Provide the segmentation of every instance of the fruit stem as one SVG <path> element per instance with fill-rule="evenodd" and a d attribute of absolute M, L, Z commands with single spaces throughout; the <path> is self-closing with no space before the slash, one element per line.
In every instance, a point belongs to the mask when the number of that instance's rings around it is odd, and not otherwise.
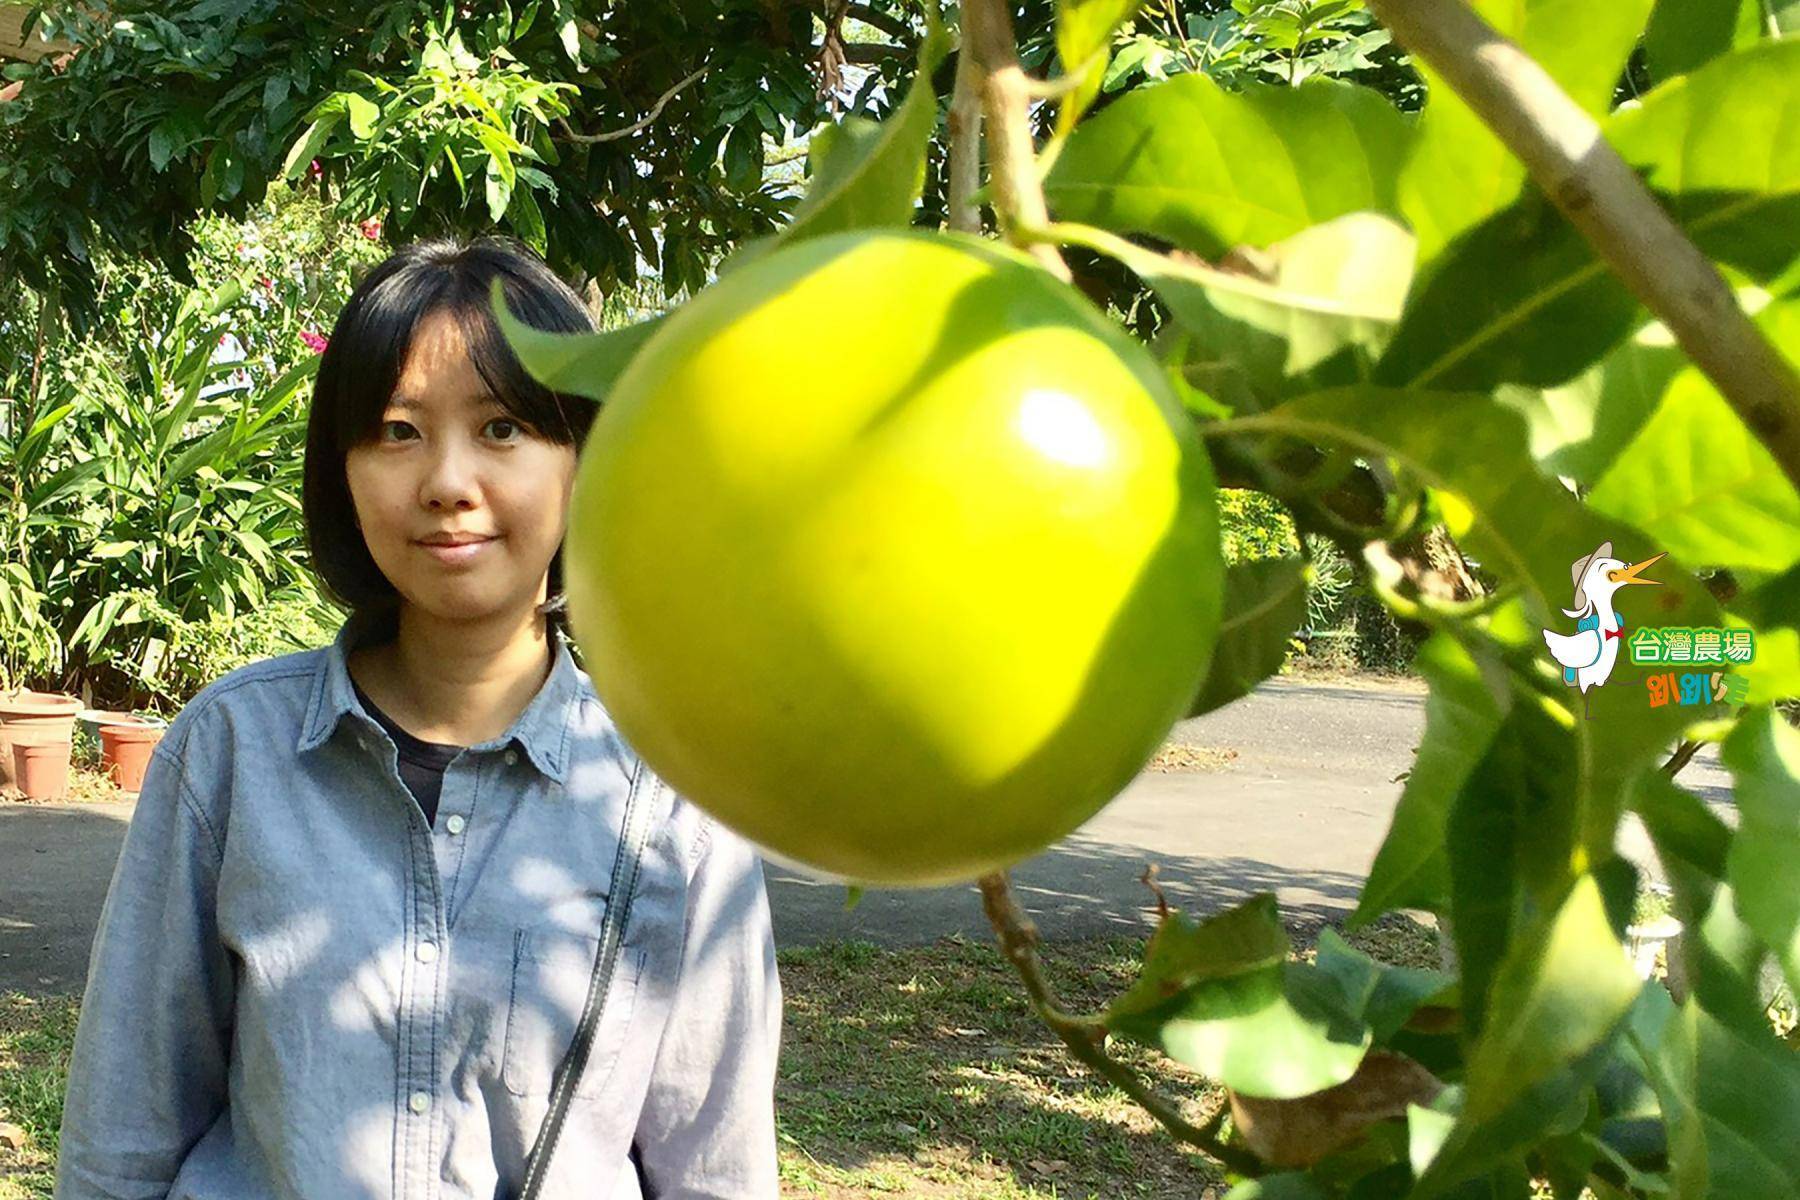
<path fill-rule="evenodd" d="M 1040 933 L 1013 896 L 1005 871 L 983 876 L 979 881 L 985 911 L 994 929 L 1003 954 L 1019 973 L 1037 1013 L 1078 1059 L 1133 1099 L 1179 1140 L 1192 1145 L 1235 1172 L 1252 1176 L 1263 1169 L 1253 1155 L 1222 1143 L 1214 1134 L 1219 1122 L 1213 1122 L 1210 1129 L 1194 1125 L 1181 1116 L 1176 1104 L 1145 1083 L 1132 1069 L 1107 1055 L 1103 1049 L 1109 1032 L 1100 1016 L 1073 1016 L 1060 1007 L 1041 968 L 1035 949 Z"/>
<path fill-rule="evenodd" d="M 1021 241 L 1014 232 L 1019 226 L 1040 227 L 1048 223 L 1048 215 L 1038 174 L 1029 118 L 1032 84 L 1018 61 L 1009 0 L 964 0 L 961 11 L 963 53 L 971 57 L 979 73 L 988 131 L 992 204 L 999 227 L 1008 240 L 1028 250 L 1061 279 L 1070 280 L 1069 268 L 1053 245 Z"/>

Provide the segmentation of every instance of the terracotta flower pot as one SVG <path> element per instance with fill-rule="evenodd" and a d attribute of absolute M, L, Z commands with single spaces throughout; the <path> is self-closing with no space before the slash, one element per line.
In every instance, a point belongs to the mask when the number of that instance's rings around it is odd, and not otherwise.
<path fill-rule="evenodd" d="M 156 744 L 164 734 L 165 729 L 137 719 L 109 722 L 100 726 L 99 734 L 102 750 L 102 764 L 120 789 L 134 793 L 140 791 L 145 772 Z"/>
<path fill-rule="evenodd" d="M 55 739 L 72 742 L 75 719 L 84 706 L 78 697 L 60 693 L 37 692 L 21 689 L 16 691 L 0 693 L 0 787 L 18 786 L 14 770 L 15 763 L 11 748 L 20 733 L 28 730 L 48 733 Z"/>
<path fill-rule="evenodd" d="M 11 751 L 16 784 L 29 800 L 46 801 L 62 799 L 67 793 L 72 744 L 69 738 L 57 739 L 47 734 L 32 732 L 14 732 Z"/>

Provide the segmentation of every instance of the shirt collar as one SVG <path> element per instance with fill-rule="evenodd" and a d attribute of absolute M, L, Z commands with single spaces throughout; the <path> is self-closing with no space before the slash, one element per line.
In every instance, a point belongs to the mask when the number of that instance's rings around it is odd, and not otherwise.
<path fill-rule="evenodd" d="M 550 634 L 555 646 L 552 671 L 531 701 L 503 735 L 468 748 L 477 751 L 496 750 L 516 742 L 542 773 L 560 784 L 565 780 L 569 738 L 581 692 L 581 681 L 572 654 L 559 635 Z M 392 617 L 357 613 L 347 619 L 330 646 L 322 651 L 311 689 L 303 731 L 295 749 L 303 754 L 325 742 L 344 718 L 352 713 L 372 727 L 376 724 L 355 696 L 346 660 L 353 649 L 385 627 L 390 630 Z"/>

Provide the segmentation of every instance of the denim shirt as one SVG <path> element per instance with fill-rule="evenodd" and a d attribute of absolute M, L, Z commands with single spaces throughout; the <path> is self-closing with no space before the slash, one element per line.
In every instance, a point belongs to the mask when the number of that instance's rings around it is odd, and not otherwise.
<path fill-rule="evenodd" d="M 640 761 L 623 742 L 564 644 L 543 687 L 503 736 L 466 748 L 446 768 L 436 826 L 429 826 L 397 774 L 395 745 L 355 699 L 345 660 L 365 626 L 352 619 L 330 647 L 269 659 L 232 672 L 203 690 L 171 724 L 150 763 L 101 916 L 71 1062 L 54 1196 L 61 1200 L 132 1196 L 192 1200 L 424 1200 L 515 1195 L 548 1104 L 550 1086 L 584 1005 L 622 835 L 623 802 Z M 655 805 L 641 858 L 610 991 L 541 1195 L 616 1200 L 777 1197 L 773 1091 L 781 1027 L 781 994 L 761 864 L 750 845 L 659 784 L 641 791 Z"/>

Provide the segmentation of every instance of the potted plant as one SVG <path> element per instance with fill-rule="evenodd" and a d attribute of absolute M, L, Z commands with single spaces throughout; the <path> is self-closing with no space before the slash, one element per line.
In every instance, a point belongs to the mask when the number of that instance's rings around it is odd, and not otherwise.
<path fill-rule="evenodd" d="M 25 787 L 25 782 L 17 776 L 17 764 L 29 757 L 38 772 L 51 771 L 50 760 L 60 753 L 62 775 L 66 778 L 75 722 L 83 706 L 79 698 L 71 695 L 20 688 L 0 694 L 0 764 L 0 786 Z M 38 748 L 22 757 L 15 751 L 28 745 Z"/>
<path fill-rule="evenodd" d="M 98 726 L 102 766 L 122 791 L 133 793 L 140 791 L 145 772 L 155 747 L 165 732 L 165 726 L 134 714 L 109 714 Z"/>

